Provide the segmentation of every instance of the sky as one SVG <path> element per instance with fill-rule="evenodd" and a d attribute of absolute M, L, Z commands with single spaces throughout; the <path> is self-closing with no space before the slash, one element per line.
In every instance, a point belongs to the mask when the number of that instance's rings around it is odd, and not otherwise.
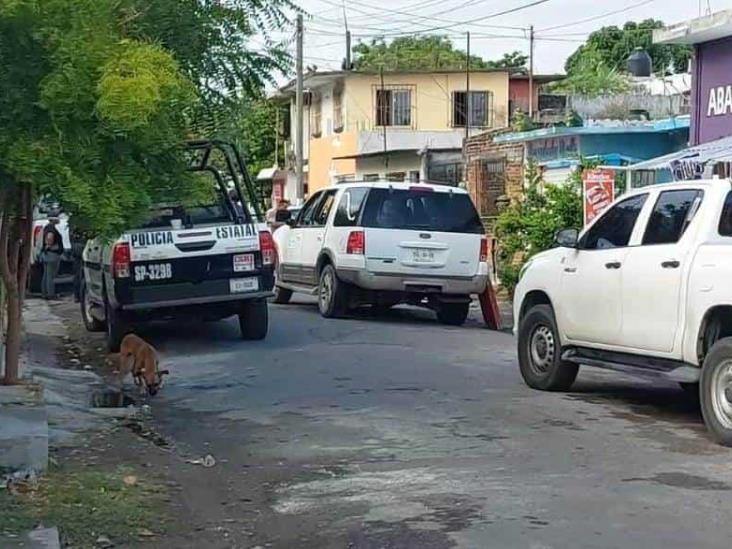
<path fill-rule="evenodd" d="M 306 11 L 304 48 L 306 65 L 315 65 L 321 70 L 338 69 L 345 52 L 343 1 L 354 44 L 360 40 L 369 41 L 372 37 L 385 32 L 393 34 L 420 31 L 435 34 L 448 34 L 458 48 L 465 49 L 465 31 L 471 31 L 471 52 L 486 59 L 500 58 L 504 52 L 516 50 L 528 52 L 529 45 L 527 28 L 533 24 L 535 29 L 535 73 L 563 73 L 564 61 L 584 40 L 589 33 L 603 26 L 620 25 L 629 20 L 660 19 L 669 24 L 691 19 L 708 10 L 717 11 L 732 8 L 732 0 L 362 0 L 295 0 Z M 530 4 L 536 5 L 494 17 L 487 16 Z M 290 36 L 293 30 L 286 30 L 276 37 Z M 446 26 L 450 28 L 441 30 L 434 30 Z"/>

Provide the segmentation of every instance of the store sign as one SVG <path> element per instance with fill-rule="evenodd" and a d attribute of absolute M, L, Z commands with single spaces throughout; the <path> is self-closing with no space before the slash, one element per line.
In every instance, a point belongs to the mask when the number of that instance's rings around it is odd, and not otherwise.
<path fill-rule="evenodd" d="M 724 86 L 719 86 L 710 88 L 709 93 L 706 111 L 707 113 L 707 117 L 716 116 L 721 116 L 729 114 L 732 114 L 732 85 L 728 85 Z"/>
<path fill-rule="evenodd" d="M 582 176 L 583 188 L 584 220 L 584 224 L 587 225 L 605 210 L 614 201 L 614 171 L 609 169 L 592 169 L 584 171 Z"/>

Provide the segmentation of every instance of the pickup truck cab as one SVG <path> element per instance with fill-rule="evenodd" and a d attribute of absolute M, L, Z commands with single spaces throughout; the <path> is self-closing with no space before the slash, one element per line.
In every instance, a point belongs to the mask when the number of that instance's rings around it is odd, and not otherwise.
<path fill-rule="evenodd" d="M 286 303 L 294 291 L 318 295 L 319 310 L 324 317 L 342 316 L 351 308 L 366 304 L 383 310 L 400 303 L 408 303 L 433 309 L 442 323 L 460 326 L 466 319 L 472 294 L 484 292 L 488 278 L 487 245 L 482 224 L 467 192 L 460 188 L 422 183 L 377 181 L 339 184 L 315 193 L 305 204 L 295 219 L 290 219 L 287 211 L 277 213 L 288 223 L 274 232 L 278 256 L 275 302 Z"/>
<path fill-rule="evenodd" d="M 580 365 L 598 366 L 633 374 L 676 381 L 685 389 L 698 392 L 705 422 L 716 441 L 732 446 L 732 243 L 732 184 L 720 179 L 648 186 L 624 195 L 580 233 L 572 229 L 558 232 L 557 247 L 532 257 L 523 268 L 515 294 L 514 309 L 520 370 L 527 385 L 540 390 L 567 390 L 572 386 Z"/>

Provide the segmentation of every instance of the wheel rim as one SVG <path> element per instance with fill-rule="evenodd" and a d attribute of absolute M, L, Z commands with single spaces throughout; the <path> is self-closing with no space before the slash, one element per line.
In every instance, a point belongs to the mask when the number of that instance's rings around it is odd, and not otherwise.
<path fill-rule="evenodd" d="M 726 429 L 732 429 L 732 360 L 727 360 L 720 365 L 716 370 L 712 378 L 711 388 L 712 394 L 712 405 L 716 416 Z"/>
<path fill-rule="evenodd" d="M 321 311 L 327 311 L 331 302 L 332 298 L 333 290 L 333 281 L 331 273 L 327 270 L 323 275 L 321 280 L 320 291 L 320 305 Z"/>
<path fill-rule="evenodd" d="M 534 328 L 529 339 L 529 360 L 532 370 L 539 375 L 546 375 L 554 362 L 556 348 L 554 335 L 551 329 L 545 325 L 539 325 Z"/>

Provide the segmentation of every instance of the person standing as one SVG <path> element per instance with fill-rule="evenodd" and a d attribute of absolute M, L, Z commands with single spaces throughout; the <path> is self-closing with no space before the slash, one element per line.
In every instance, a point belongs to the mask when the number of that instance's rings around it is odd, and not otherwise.
<path fill-rule="evenodd" d="M 42 290 L 42 297 L 45 299 L 56 299 L 55 280 L 57 276 L 60 264 L 61 258 L 64 252 L 62 237 L 56 226 L 59 222 L 58 215 L 53 215 L 49 217 L 48 223 L 44 229 L 43 238 L 43 244 L 41 252 L 41 258 L 43 265 Z"/>

